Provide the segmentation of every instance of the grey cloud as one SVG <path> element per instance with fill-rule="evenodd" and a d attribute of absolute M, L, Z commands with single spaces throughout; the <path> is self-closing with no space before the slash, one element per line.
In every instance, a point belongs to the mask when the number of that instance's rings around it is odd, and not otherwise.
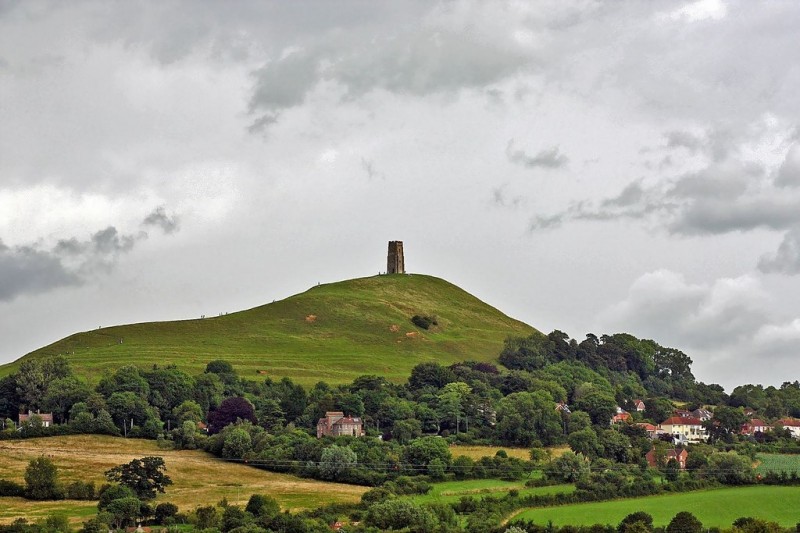
<path fill-rule="evenodd" d="M 377 178 L 381 179 L 385 179 L 385 175 L 381 172 L 377 171 L 375 167 L 374 161 L 370 160 L 366 158 L 362 157 L 361 160 L 361 165 L 364 170 L 367 174 L 368 179 L 371 180 Z"/>
<path fill-rule="evenodd" d="M 48 250 L 40 244 L 33 244 L 10 247 L 0 241 L 0 301 L 9 301 L 23 294 L 37 294 L 64 287 L 81 285 L 99 271 L 109 271 L 114 267 L 120 255 L 131 252 L 137 243 L 148 238 L 148 233 L 122 234 L 113 225 L 92 234 L 86 239 L 79 239 L 75 237 L 60 240 Z M 163 207 L 159 207 L 144 219 L 142 224 L 159 226 L 167 234 L 175 232 L 178 228 L 176 218 L 167 216 Z"/>
<path fill-rule="evenodd" d="M 164 206 L 159 206 L 144 219 L 142 223 L 145 226 L 153 226 L 158 227 L 166 234 L 171 234 L 179 230 L 179 218 L 175 215 L 171 216 L 167 215 Z"/>
<path fill-rule="evenodd" d="M 542 150 L 533 156 L 528 155 L 523 149 L 514 149 L 514 139 L 510 139 L 506 148 L 506 156 L 510 162 L 521 165 L 527 168 L 536 168 L 538 167 L 554 169 L 563 167 L 567 165 L 569 160 L 567 156 L 561 153 L 559 147 L 555 146 L 548 149 Z"/>
<path fill-rule="evenodd" d="M 784 201 L 778 198 L 752 200 L 738 199 L 733 203 L 723 200 L 698 200 L 683 207 L 674 221 L 667 226 L 672 233 L 687 234 L 722 234 L 737 231 L 747 231 L 759 228 L 778 230 L 784 229 L 800 221 L 800 201 Z"/>
<path fill-rule="evenodd" d="M 523 203 L 523 197 L 518 195 L 510 197 L 506 194 L 505 187 L 506 186 L 494 188 L 492 191 L 492 204 L 502 207 L 517 208 Z"/>
<path fill-rule="evenodd" d="M 644 195 L 644 191 L 642 187 L 641 182 L 637 181 L 630 184 L 616 197 L 608 199 L 603 201 L 602 205 L 608 207 L 624 207 L 639 204 L 642 200 Z"/>
<path fill-rule="evenodd" d="M 789 149 L 785 158 L 777 173 L 775 180 L 775 184 L 781 187 L 800 187 L 800 143 L 794 143 Z"/>
<path fill-rule="evenodd" d="M 382 89 L 393 93 L 420 96 L 442 93 L 451 93 L 466 88 L 484 88 L 534 64 L 537 60 L 518 43 L 503 32 L 491 33 L 479 24 L 467 24 L 459 28 L 452 28 L 453 20 L 440 5 L 405 25 L 397 23 L 390 28 L 369 25 L 347 34 L 329 29 L 325 39 L 307 37 L 294 40 L 293 51 L 277 53 L 254 73 L 255 82 L 249 103 L 250 113 L 265 111 L 272 114 L 303 103 L 320 81 L 333 82 L 344 89 L 346 99 L 355 99 L 376 89 Z"/>
<path fill-rule="evenodd" d="M 685 148 L 694 154 L 704 148 L 706 144 L 703 139 L 692 133 L 684 131 L 670 131 L 665 134 L 668 148 Z"/>
<path fill-rule="evenodd" d="M 692 349 L 721 348 L 750 340 L 755 333 L 770 322 L 767 296 L 758 280 L 749 276 L 719 279 L 710 284 L 693 284 L 686 281 L 682 275 L 668 270 L 661 270 L 644 274 L 631 285 L 627 296 L 624 300 L 609 308 L 602 314 L 608 326 L 627 328 L 635 334 L 656 338 L 667 339 L 672 343 Z"/>
<path fill-rule="evenodd" d="M 78 285 L 82 282 L 79 276 L 65 267 L 58 255 L 51 252 L 38 250 L 30 246 L 22 246 L 11 248 L 4 245 L 0 240 L 0 301 L 9 301 L 23 294 L 35 294 L 45 292 L 60 287 Z"/>
<path fill-rule="evenodd" d="M 779 273 L 791 275 L 795 275 L 800 274 L 800 228 L 796 227 L 787 232 L 776 253 L 766 255 L 761 258 L 758 264 L 759 270 L 765 273 Z"/>

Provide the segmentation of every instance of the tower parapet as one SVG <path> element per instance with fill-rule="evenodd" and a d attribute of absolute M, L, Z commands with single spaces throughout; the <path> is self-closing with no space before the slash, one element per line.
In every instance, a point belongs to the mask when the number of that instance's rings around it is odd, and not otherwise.
<path fill-rule="evenodd" d="M 405 273 L 404 262 L 403 245 L 403 241 L 390 241 L 388 245 L 387 264 L 387 273 L 390 274 L 401 273 L 399 274 Z"/>

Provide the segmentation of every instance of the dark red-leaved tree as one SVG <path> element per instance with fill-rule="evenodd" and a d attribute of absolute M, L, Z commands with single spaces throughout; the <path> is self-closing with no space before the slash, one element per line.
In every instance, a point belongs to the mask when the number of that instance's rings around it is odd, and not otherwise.
<path fill-rule="evenodd" d="M 237 419 L 246 420 L 256 423 L 255 411 L 253 406 L 247 399 L 240 397 L 232 397 L 224 400 L 216 410 L 209 412 L 208 417 L 209 433 L 214 434 L 222 430 L 224 427 L 237 421 Z"/>

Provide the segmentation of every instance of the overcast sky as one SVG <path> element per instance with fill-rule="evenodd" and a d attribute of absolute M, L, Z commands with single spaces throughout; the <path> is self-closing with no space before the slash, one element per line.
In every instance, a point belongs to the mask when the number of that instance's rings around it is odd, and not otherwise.
<path fill-rule="evenodd" d="M 116 324 L 209 316 L 248 308 L 298 293 L 315 284 L 372 275 L 384 270 L 387 240 L 404 240 L 407 270 L 442 277 L 546 333 L 557 328 L 580 340 L 588 333 L 626 332 L 686 351 L 700 380 L 732 386 L 752 382 L 777 385 L 800 376 L 800 147 L 800 53 L 797 44 L 800 4 L 794 1 L 600 2 L 591 1 L 445 2 L 304 1 L 280 2 L 48 2 L 0 0 L 0 363 L 8 361 L 72 333 Z"/>

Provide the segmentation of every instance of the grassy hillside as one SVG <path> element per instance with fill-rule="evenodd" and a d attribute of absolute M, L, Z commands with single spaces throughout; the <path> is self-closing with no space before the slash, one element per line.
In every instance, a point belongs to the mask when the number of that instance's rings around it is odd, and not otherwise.
<path fill-rule="evenodd" d="M 183 511 L 189 511 L 200 505 L 212 505 L 226 497 L 230 503 L 244 505 L 252 493 L 268 494 L 274 497 L 284 509 L 295 510 L 319 507 L 324 502 L 357 502 L 367 489 L 363 487 L 298 478 L 293 476 L 268 472 L 238 463 L 227 462 L 202 451 L 158 449 L 156 441 L 92 435 L 70 436 L 0 442 L 0 478 L 23 482 L 24 471 L 29 461 L 44 454 L 57 465 L 60 480 L 65 483 L 75 481 L 94 482 L 97 489 L 106 482 L 103 473 L 114 466 L 128 462 L 134 458 L 154 455 L 163 457 L 169 475 L 173 481 L 164 494 L 158 494 L 155 504 L 168 501 L 176 504 Z M 65 515 L 74 522 L 85 520 L 97 512 L 96 501 L 58 501 L 40 502 L 16 498 L 0 498 L 0 523 L 8 523 L 21 516 L 32 520 L 52 514 Z"/>
<path fill-rule="evenodd" d="M 415 364 L 433 360 L 446 364 L 469 359 L 487 361 L 495 360 L 508 335 L 529 335 L 534 329 L 515 320 L 444 280 L 424 275 L 385 275 L 321 285 L 281 301 L 224 316 L 193 320 L 146 323 L 111 327 L 75 334 L 31 353 L 22 358 L 66 354 L 76 372 L 95 382 L 104 370 L 132 363 L 145 366 L 173 364 L 191 373 L 200 373 L 209 360 L 222 359 L 230 361 L 243 377 L 250 379 L 287 376 L 304 385 L 312 385 L 321 379 L 330 383 L 342 383 L 364 374 L 378 374 L 394 381 L 404 381 Z M 438 326 L 423 331 L 411 323 L 410 318 L 416 314 L 437 316 Z M 0 367 L 0 375 L 5 375 L 17 369 L 19 361 Z"/>

